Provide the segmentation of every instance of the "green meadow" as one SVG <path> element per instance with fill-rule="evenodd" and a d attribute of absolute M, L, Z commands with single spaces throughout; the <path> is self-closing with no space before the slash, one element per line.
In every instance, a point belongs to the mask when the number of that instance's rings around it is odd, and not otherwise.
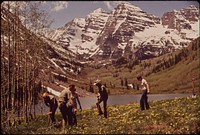
<path fill-rule="evenodd" d="M 108 106 L 108 118 L 99 118 L 96 107 L 89 109 L 77 112 L 78 126 L 68 126 L 63 130 L 61 126 L 61 115 L 58 111 L 56 115 L 57 122 L 57 126 L 48 126 L 48 119 L 47 115 L 37 115 L 35 119 L 28 123 L 24 123 L 10 127 L 3 127 L 3 133 L 14 134 L 195 134 L 199 133 L 200 129 L 200 95 L 195 98 L 188 97 L 186 98 L 179 98 L 171 100 L 167 100 L 155 101 L 150 102 L 150 109 L 148 110 L 141 111 L 139 107 L 139 103 L 130 104 L 124 105 Z"/>

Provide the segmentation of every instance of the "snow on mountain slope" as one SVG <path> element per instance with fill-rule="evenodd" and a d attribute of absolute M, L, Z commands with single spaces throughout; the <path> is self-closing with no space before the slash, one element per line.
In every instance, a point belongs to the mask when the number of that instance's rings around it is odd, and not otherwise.
<path fill-rule="evenodd" d="M 136 45 L 147 42 L 145 43 L 150 43 L 159 47 L 160 47 L 164 46 L 169 44 L 164 43 L 162 45 L 162 39 L 170 42 L 168 43 L 175 47 L 175 49 L 177 49 L 181 48 L 180 44 L 178 43 L 183 42 L 190 42 L 190 40 L 181 38 L 181 34 L 179 34 L 177 30 L 172 29 L 168 30 L 170 29 L 164 27 L 160 24 L 155 25 L 157 26 L 147 29 L 146 29 L 142 32 L 140 32 L 136 33 L 134 38 L 131 40 L 134 42 L 132 43 Z"/>
<path fill-rule="evenodd" d="M 140 48 L 150 48 L 148 49 L 142 49 L 141 53 L 146 53 L 145 50 L 151 53 L 155 53 L 157 57 L 158 56 L 171 51 L 187 46 L 189 42 L 198 37 L 199 37 L 199 21 L 198 17 L 199 13 L 199 9 L 196 7 L 191 5 L 190 7 L 183 9 L 179 11 L 175 10 L 166 13 L 160 18 L 146 12 L 142 10 L 136 6 L 126 2 L 118 5 L 112 12 L 108 13 L 99 8 L 89 14 L 84 18 L 75 19 L 65 25 L 65 26 L 58 29 L 49 34 L 48 36 L 55 41 L 65 48 L 69 49 L 75 53 L 80 54 L 84 54 L 90 57 L 114 58 L 118 58 L 121 56 L 126 56 L 130 54 L 137 54 L 137 50 L 141 50 Z"/>
<path fill-rule="evenodd" d="M 95 41 L 96 43 L 96 39 L 101 31 L 104 27 L 105 23 L 107 20 L 109 14 L 101 9 L 100 8 L 96 10 L 95 10 L 84 18 L 78 18 L 80 19 L 75 18 L 75 19 L 68 23 L 63 27 L 62 27 L 57 30 L 51 32 L 48 36 L 49 37 L 58 43 L 64 44 L 65 45 L 71 50 L 76 53 L 83 54 L 88 52 L 89 51 L 95 51 L 95 50 L 97 47 Z"/>

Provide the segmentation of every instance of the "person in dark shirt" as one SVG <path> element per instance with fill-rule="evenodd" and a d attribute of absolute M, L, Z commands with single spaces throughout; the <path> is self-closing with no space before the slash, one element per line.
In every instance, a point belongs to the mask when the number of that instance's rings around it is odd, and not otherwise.
<path fill-rule="evenodd" d="M 99 115 L 100 117 L 103 113 L 104 115 L 104 117 L 107 118 L 107 106 L 108 94 L 105 86 L 103 85 L 102 84 L 100 80 L 96 80 L 94 84 L 94 86 L 95 84 L 98 88 L 97 103 L 96 103 Z M 103 100 L 103 103 L 104 113 L 102 112 L 100 104 Z"/>
<path fill-rule="evenodd" d="M 76 92 L 76 88 L 73 88 L 72 90 L 71 88 L 72 96 L 72 100 L 74 105 L 72 109 L 72 115 L 73 125 L 77 126 L 75 125 L 77 125 L 77 120 L 76 116 L 77 110 L 78 105 L 79 105 L 81 112 L 82 110 L 81 103 L 80 102 L 78 93 Z M 73 86 L 75 87 L 75 85 Z"/>
<path fill-rule="evenodd" d="M 48 113 L 49 116 L 50 114 L 51 122 L 55 124 L 56 120 L 55 119 L 55 113 L 58 106 L 58 103 L 56 99 L 53 95 L 51 95 L 46 92 L 45 92 L 42 97 L 43 97 L 45 105 L 49 107 L 50 109 L 50 111 Z"/>

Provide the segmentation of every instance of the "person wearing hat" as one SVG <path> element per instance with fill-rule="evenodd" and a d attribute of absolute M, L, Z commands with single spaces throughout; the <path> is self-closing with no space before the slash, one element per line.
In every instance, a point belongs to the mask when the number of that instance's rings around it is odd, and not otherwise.
<path fill-rule="evenodd" d="M 96 103 L 99 115 L 100 116 L 104 114 L 104 117 L 107 118 L 107 106 L 108 94 L 105 86 L 103 85 L 102 84 L 100 80 L 96 80 L 94 84 L 94 86 L 95 84 L 98 88 L 97 103 Z M 103 100 L 103 103 L 104 113 L 102 112 L 100 104 Z"/>
<path fill-rule="evenodd" d="M 138 74 L 137 79 L 140 83 L 140 88 L 142 91 L 142 95 L 140 101 L 140 106 L 141 110 L 145 110 L 145 106 L 147 110 L 148 108 L 149 110 L 148 98 L 147 94 L 151 91 L 149 91 L 149 86 L 146 80 L 140 75 L 139 76 Z"/>
<path fill-rule="evenodd" d="M 45 92 L 42 97 L 43 97 L 45 105 L 49 107 L 50 109 L 49 113 L 47 114 L 50 115 L 51 123 L 54 123 L 54 125 L 56 121 L 55 118 L 55 113 L 58 106 L 58 103 L 56 99 L 53 95 L 51 95 L 46 92 Z"/>
<path fill-rule="evenodd" d="M 75 85 L 71 84 L 70 84 L 68 88 L 66 88 L 60 93 L 59 98 L 59 108 L 62 115 L 63 120 L 62 121 L 62 126 L 64 130 L 66 123 L 68 123 L 68 125 L 73 125 L 72 118 L 72 111 L 71 111 L 74 105 L 73 106 L 72 96 L 72 92 L 71 92 L 74 88 L 75 90 Z"/>
<path fill-rule="evenodd" d="M 72 111 L 72 121 L 73 125 L 77 126 L 75 125 L 77 125 L 77 121 L 76 114 L 78 105 L 79 103 L 80 110 L 82 111 L 81 103 L 80 102 L 78 93 L 76 91 L 75 84 L 73 89 L 70 89 L 70 90 L 72 93 L 72 100 L 74 105 L 71 111 Z M 78 104 L 77 103 L 78 101 Z"/>

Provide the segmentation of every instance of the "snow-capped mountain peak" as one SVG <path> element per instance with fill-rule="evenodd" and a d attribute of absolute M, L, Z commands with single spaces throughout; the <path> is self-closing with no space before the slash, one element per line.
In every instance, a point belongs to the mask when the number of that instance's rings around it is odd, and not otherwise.
<path fill-rule="evenodd" d="M 149 48 L 145 50 L 151 51 L 158 56 L 171 51 L 185 46 L 193 39 L 198 37 L 199 21 L 199 9 L 192 5 L 184 9 L 178 10 L 174 10 L 170 12 L 164 13 L 161 18 L 155 16 L 144 11 L 140 8 L 127 2 L 120 4 L 109 13 L 100 8 L 95 10 L 84 18 L 79 19 L 75 19 L 71 22 L 67 23 L 62 29 L 58 31 L 54 31 L 54 36 L 49 36 L 57 42 L 64 42 L 67 47 L 73 51 L 80 54 L 86 54 L 89 56 L 96 56 L 104 58 L 117 58 L 121 56 L 126 56 L 134 54 L 137 55 L 137 50 L 142 50 L 139 48 Z M 144 54 L 145 49 L 142 49 Z"/>

